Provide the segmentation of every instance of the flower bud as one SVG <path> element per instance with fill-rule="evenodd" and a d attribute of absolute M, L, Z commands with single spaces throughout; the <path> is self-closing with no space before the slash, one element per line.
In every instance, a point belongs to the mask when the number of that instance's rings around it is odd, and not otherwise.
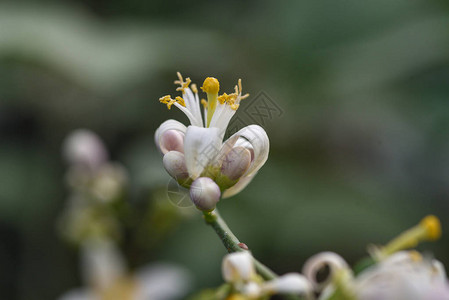
<path fill-rule="evenodd" d="M 222 174 L 227 176 L 231 180 L 236 180 L 240 178 L 248 169 L 250 165 L 251 159 L 251 154 L 249 150 L 243 147 L 235 147 L 231 150 L 229 152 L 224 159 L 222 164 L 221 171 Z"/>
<path fill-rule="evenodd" d="M 242 251 L 229 254 L 224 257 L 222 264 L 222 274 L 225 281 L 231 283 L 236 283 L 242 281 L 248 281 L 252 279 L 256 274 L 252 256 L 248 251 Z"/>
<path fill-rule="evenodd" d="M 94 133 L 88 130 L 80 129 L 71 133 L 65 140 L 63 148 L 63 153 L 67 161 L 71 164 L 84 167 L 91 169 L 95 169 L 107 161 L 107 152 L 100 138 Z"/>
<path fill-rule="evenodd" d="M 297 273 L 288 273 L 270 281 L 266 282 L 263 288 L 264 291 L 270 293 L 294 294 L 303 295 L 313 295 L 313 288 L 311 283 L 307 280 L 305 276 Z"/>
<path fill-rule="evenodd" d="M 189 177 L 189 175 L 186 167 L 184 154 L 180 152 L 176 151 L 170 151 L 164 155 L 163 160 L 163 164 L 166 170 L 169 174 L 171 176 L 179 182 L 185 182 Z"/>
<path fill-rule="evenodd" d="M 201 177 L 194 180 L 190 188 L 190 195 L 191 199 L 195 205 L 199 210 L 206 211 L 212 211 L 215 207 L 219 200 L 221 195 L 220 189 L 216 183 L 211 179 L 207 177 Z"/>
<path fill-rule="evenodd" d="M 184 134 L 176 130 L 168 130 L 164 132 L 160 138 L 160 149 L 163 154 L 165 154 L 170 151 L 177 151 L 182 153 L 185 151 L 183 150 L 184 144 Z"/>

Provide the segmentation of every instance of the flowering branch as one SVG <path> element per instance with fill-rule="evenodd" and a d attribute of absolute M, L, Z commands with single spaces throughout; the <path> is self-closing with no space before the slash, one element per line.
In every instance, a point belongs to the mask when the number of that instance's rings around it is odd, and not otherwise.
<path fill-rule="evenodd" d="M 241 247 L 241 243 L 238 239 L 233 233 L 218 212 L 216 208 L 213 212 L 204 212 L 204 218 L 207 224 L 211 226 L 215 231 L 220 238 L 223 244 L 226 248 L 229 253 L 243 251 L 247 250 Z M 254 258 L 254 264 L 258 273 L 266 280 L 270 280 L 274 279 L 278 277 L 275 273 L 266 266 Z"/>

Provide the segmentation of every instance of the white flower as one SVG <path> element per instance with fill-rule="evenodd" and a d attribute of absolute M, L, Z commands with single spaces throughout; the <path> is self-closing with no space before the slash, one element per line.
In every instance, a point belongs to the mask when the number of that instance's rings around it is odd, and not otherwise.
<path fill-rule="evenodd" d="M 311 284 L 303 275 L 296 273 L 289 273 L 271 280 L 264 282 L 258 276 L 255 269 L 252 255 L 246 251 L 227 254 L 223 260 L 222 267 L 223 278 L 224 278 L 226 282 L 233 284 L 234 289 L 238 292 L 244 295 L 250 299 L 258 299 L 265 296 L 276 294 L 290 294 L 303 295 L 308 299 L 313 298 L 313 288 Z"/>
<path fill-rule="evenodd" d="M 320 291 L 323 286 L 317 282 L 316 276 L 319 269 L 327 265 L 330 270 L 329 279 L 324 281 L 326 286 L 319 299 L 330 299 L 337 288 L 344 299 L 373 300 L 383 299 L 402 300 L 438 300 L 449 299 L 449 287 L 444 270 L 444 268 L 440 262 L 432 259 L 423 259 L 421 255 L 415 251 L 400 251 L 386 258 L 382 261 L 370 267 L 354 278 L 346 262 L 337 254 L 330 252 L 321 253 L 310 258 L 306 263 L 304 267 L 304 273 L 309 280 L 314 284 L 316 291 Z"/>
<path fill-rule="evenodd" d="M 186 271 L 180 267 L 164 263 L 158 263 L 147 266 L 139 270 L 133 275 L 127 273 L 125 262 L 118 249 L 114 243 L 106 239 L 92 239 L 85 242 L 82 249 L 82 264 L 83 278 L 85 282 L 85 287 L 69 291 L 59 298 L 59 300 L 91 300 L 112 299 L 123 300 L 121 299 L 140 300 L 162 300 L 177 299 L 186 295 L 190 287 L 190 277 Z"/>
<path fill-rule="evenodd" d="M 177 90 L 182 92 L 182 97 L 163 96 L 160 100 L 170 109 L 173 105 L 180 109 L 190 120 L 191 125 L 187 127 L 178 121 L 170 120 L 163 122 L 155 132 L 155 143 L 164 156 L 173 151 L 177 151 L 178 155 L 171 155 L 163 162 L 172 177 L 185 179 L 185 169 L 187 170 L 190 181 L 179 182 L 188 188 L 192 181 L 200 177 L 208 177 L 214 180 L 221 189 L 223 197 L 229 197 L 241 191 L 250 181 L 267 160 L 269 151 L 269 141 L 264 129 L 257 125 L 248 125 L 223 142 L 224 137 L 228 124 L 240 105 L 240 101 L 246 98 L 248 94 L 242 96 L 242 87 L 240 79 L 234 93 L 218 96 L 219 84 L 217 79 L 209 77 L 203 82 L 202 90 L 207 93 L 208 101 L 199 98 L 197 87 L 193 83 L 189 89 L 190 81 L 189 77 L 184 81 L 182 76 L 178 73 L 179 80 L 174 82 L 180 85 Z M 185 168 L 179 163 L 179 158 L 184 156 Z M 177 159 L 172 164 L 168 159 Z M 179 169 L 179 176 L 175 171 Z M 201 103 L 204 109 L 200 109 Z M 243 155 L 235 155 L 239 152 Z M 172 168 L 175 164 L 178 168 Z"/>
<path fill-rule="evenodd" d="M 354 284 L 354 289 L 359 299 L 364 300 L 386 299 L 411 300 L 438 300 L 449 299 L 449 287 L 444 270 L 440 262 L 432 259 L 423 259 L 417 252 L 411 251 L 402 251 L 395 254 L 378 264 L 368 269 L 358 276 Z"/>

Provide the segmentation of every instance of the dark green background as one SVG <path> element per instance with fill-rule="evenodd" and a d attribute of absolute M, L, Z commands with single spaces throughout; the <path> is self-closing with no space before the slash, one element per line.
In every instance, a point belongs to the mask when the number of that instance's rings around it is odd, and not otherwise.
<path fill-rule="evenodd" d="M 153 143 L 154 130 L 167 118 L 188 121 L 176 108 L 169 111 L 157 101 L 159 97 L 174 92 L 175 72 L 180 71 L 199 85 L 206 76 L 219 77 L 223 91 L 231 91 L 238 78 L 242 78 L 244 90 L 254 96 L 263 91 L 283 112 L 268 118 L 264 125 L 271 142 L 270 158 L 251 185 L 238 195 L 219 204 L 222 213 L 236 233 L 253 251 L 254 255 L 278 272 L 300 271 L 306 257 L 323 250 L 337 251 L 352 263 L 364 255 L 367 243 L 386 243 L 394 235 L 416 223 L 426 214 L 433 213 L 442 219 L 444 233 L 449 230 L 449 6 L 444 0 L 247 1 L 121 1 L 117 0 L 49 1 L 1 1 L 0 7 L 0 295 L 6 299 L 54 299 L 66 290 L 80 285 L 76 250 L 66 245 L 57 232 L 56 221 L 68 196 L 63 180 L 66 167 L 61 158 L 61 142 L 71 130 L 82 127 L 94 130 L 105 140 L 113 159 L 128 167 L 133 184 L 129 193 L 143 203 L 160 201 L 169 178 L 163 170 L 161 158 Z M 182 221 L 153 247 L 146 261 L 172 261 L 191 270 L 197 288 L 215 286 L 221 283 L 220 264 L 225 251 L 212 231 L 204 225 L 198 212 L 184 208 Z M 421 246 L 448 264 L 449 240 L 443 234 L 443 240 Z M 238 114 L 246 125 L 253 122 L 243 111 L 244 101 Z"/>

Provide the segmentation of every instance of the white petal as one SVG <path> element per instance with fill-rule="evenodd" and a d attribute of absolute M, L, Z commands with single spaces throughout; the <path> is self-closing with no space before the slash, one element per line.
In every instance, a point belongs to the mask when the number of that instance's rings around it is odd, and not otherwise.
<path fill-rule="evenodd" d="M 184 269 L 175 265 L 163 263 L 157 263 L 145 267 L 137 273 L 136 277 L 138 284 L 136 294 L 133 300 L 149 300 L 147 299 L 155 300 L 178 299 L 184 298 L 184 297 L 191 287 L 191 275 Z"/>
<path fill-rule="evenodd" d="M 238 141 L 239 137 L 238 135 L 233 135 L 232 137 L 228 138 L 222 146 L 215 162 L 215 163 L 219 168 L 222 164 L 222 163 L 226 156 L 232 149 L 236 143 Z"/>
<path fill-rule="evenodd" d="M 268 158 L 269 150 L 269 140 L 267 135 L 264 129 L 257 125 L 250 125 L 243 128 L 233 135 L 231 138 L 236 135 L 243 139 L 247 140 L 252 147 L 252 149 L 254 152 L 254 157 L 253 161 L 246 174 L 248 176 L 254 175 L 257 171 L 261 168 Z"/>
<path fill-rule="evenodd" d="M 309 281 L 313 284 L 315 289 L 319 291 L 328 284 L 337 270 L 345 269 L 349 269 L 349 268 L 346 262 L 342 257 L 335 253 L 331 252 L 323 252 L 313 256 L 306 261 L 303 268 L 303 273 Z M 330 273 L 327 279 L 322 282 L 318 283 L 316 279 L 316 276 L 319 270 L 326 266 L 330 268 Z"/>
<path fill-rule="evenodd" d="M 105 289 L 109 287 L 117 280 L 125 274 L 126 269 L 124 260 L 121 254 L 114 244 L 110 241 L 105 239 L 91 239 L 83 244 L 82 253 L 82 268 L 84 280 L 85 280 L 87 285 L 101 289 Z"/>
<path fill-rule="evenodd" d="M 435 277 L 436 280 L 446 281 L 446 274 L 444 265 L 439 261 L 435 259 L 434 258 L 431 262 L 431 268 Z"/>
<path fill-rule="evenodd" d="M 230 282 L 234 283 L 240 281 L 247 281 L 251 279 L 255 275 L 255 271 L 252 257 L 250 253 L 246 251 L 241 252 L 237 252 L 229 254 L 224 257 L 222 265 L 222 269 L 223 277 L 226 282 Z"/>
<path fill-rule="evenodd" d="M 196 126 L 202 126 L 203 122 L 201 113 L 200 109 L 199 100 L 193 93 L 190 88 L 186 88 L 184 93 L 183 96 L 186 103 L 186 107 L 191 111 L 194 116 L 200 123 L 200 124 Z"/>
<path fill-rule="evenodd" d="M 247 296 L 251 299 L 257 299 L 261 296 L 262 292 L 260 285 L 253 281 L 250 282 L 243 286 L 242 291 L 243 294 Z"/>
<path fill-rule="evenodd" d="M 223 193 L 222 198 L 227 198 L 232 196 L 238 193 L 242 190 L 251 182 L 255 175 L 255 174 L 252 176 L 245 176 L 240 179 L 236 184 L 228 189 Z"/>
<path fill-rule="evenodd" d="M 274 293 L 296 294 L 303 295 L 307 295 L 311 296 L 313 293 L 313 289 L 312 284 L 308 281 L 306 277 L 297 273 L 289 273 L 267 282 L 263 285 L 263 289 L 265 292 Z"/>
<path fill-rule="evenodd" d="M 187 133 L 186 132 L 186 126 L 183 124 L 175 120 L 170 119 L 162 123 L 156 131 L 155 134 L 155 143 L 160 152 L 164 154 L 169 151 L 165 151 L 161 145 L 161 138 L 164 133 L 169 130 L 175 130 L 183 134 Z"/>
<path fill-rule="evenodd" d="M 58 300 L 101 300 L 96 296 L 94 291 L 86 288 L 81 288 L 79 289 L 75 289 L 68 292 L 59 297 Z"/>
<path fill-rule="evenodd" d="M 189 126 L 187 129 L 184 142 L 184 151 L 187 169 L 191 177 L 195 179 L 200 176 L 204 169 L 215 160 L 221 148 L 221 141 L 219 137 L 219 129 L 214 127 L 206 128 L 194 126 Z"/>

